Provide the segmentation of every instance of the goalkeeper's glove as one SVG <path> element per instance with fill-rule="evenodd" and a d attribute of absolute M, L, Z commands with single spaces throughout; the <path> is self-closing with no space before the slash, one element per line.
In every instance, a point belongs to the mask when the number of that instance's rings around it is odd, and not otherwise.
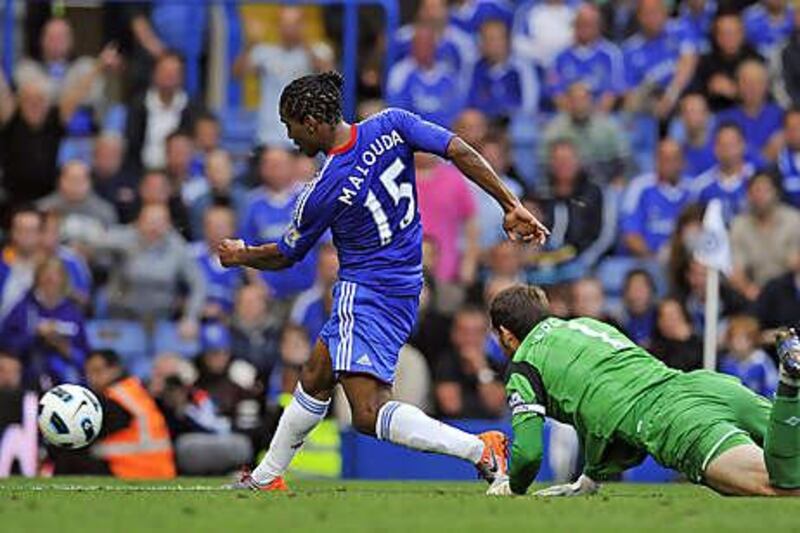
<path fill-rule="evenodd" d="M 543 497 L 587 495 L 596 493 L 601 486 L 583 473 L 576 482 L 570 484 L 556 485 L 536 492 L 533 495 Z"/>
<path fill-rule="evenodd" d="M 500 476 L 495 479 L 491 485 L 487 490 L 486 494 L 492 496 L 512 496 L 514 495 L 510 487 L 509 480 L 508 476 Z"/>

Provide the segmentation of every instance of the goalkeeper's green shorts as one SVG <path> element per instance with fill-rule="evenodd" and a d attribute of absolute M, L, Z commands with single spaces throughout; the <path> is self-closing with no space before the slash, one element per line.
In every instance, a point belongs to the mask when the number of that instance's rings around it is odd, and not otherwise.
<path fill-rule="evenodd" d="M 693 482 L 702 483 L 705 470 L 714 459 L 724 452 L 738 445 L 751 444 L 762 446 L 767 429 L 772 403 L 743 386 L 737 378 L 709 371 L 695 371 L 678 376 L 655 389 L 639 402 L 625 422 L 633 434 L 625 431 L 636 444 L 644 448 L 662 465 L 682 472 Z"/>

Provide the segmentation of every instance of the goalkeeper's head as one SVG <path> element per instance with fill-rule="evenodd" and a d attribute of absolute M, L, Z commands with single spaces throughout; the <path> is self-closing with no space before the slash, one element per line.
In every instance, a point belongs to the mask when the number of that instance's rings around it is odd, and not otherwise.
<path fill-rule="evenodd" d="M 522 342 L 538 323 L 550 316 L 548 299 L 544 291 L 540 287 L 529 285 L 516 285 L 500 292 L 492 300 L 490 306 L 490 313 L 492 325 L 496 332 L 504 351 L 508 357 L 512 357 Z"/>

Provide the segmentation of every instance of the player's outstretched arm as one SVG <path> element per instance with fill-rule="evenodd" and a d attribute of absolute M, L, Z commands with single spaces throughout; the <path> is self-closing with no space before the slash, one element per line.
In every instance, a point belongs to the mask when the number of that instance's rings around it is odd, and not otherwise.
<path fill-rule="evenodd" d="M 456 135 L 448 145 L 446 154 L 447 158 L 453 162 L 459 170 L 494 198 L 500 205 L 505 213 L 504 228 L 511 240 L 518 240 L 543 244 L 549 234 L 547 228 L 542 224 L 522 205 L 517 197 L 509 190 L 484 158 L 472 147 Z"/>
<path fill-rule="evenodd" d="M 287 268 L 292 265 L 293 261 L 282 254 L 275 242 L 258 246 L 248 246 L 242 239 L 225 239 L 220 244 L 217 251 L 222 265 L 226 267 L 244 266 L 260 270 L 279 270 Z"/>

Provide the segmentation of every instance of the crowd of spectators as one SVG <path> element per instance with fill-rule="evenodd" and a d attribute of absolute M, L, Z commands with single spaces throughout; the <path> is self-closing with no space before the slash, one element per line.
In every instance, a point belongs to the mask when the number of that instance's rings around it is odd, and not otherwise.
<path fill-rule="evenodd" d="M 507 184 L 552 229 L 548 243 L 539 250 L 505 242 L 500 208 L 448 163 L 425 153 L 416 157 L 417 188 L 424 233 L 425 283 L 416 330 L 402 354 L 397 389 L 426 409 L 443 417 L 495 418 L 505 416 L 502 381 L 504 363 L 483 308 L 495 293 L 515 283 L 537 283 L 548 289 L 553 316 L 587 316 L 613 323 L 671 367 L 690 370 L 702 367 L 706 268 L 694 259 L 706 204 L 719 199 L 730 234 L 733 268 L 721 281 L 720 370 L 737 376 L 759 393 L 771 395 L 778 381 L 769 345 L 776 327 L 800 320 L 800 12 L 783 0 L 703 0 L 582 3 L 571 0 L 423 0 L 393 38 L 395 55 L 384 85 L 367 58 L 359 78 L 359 120 L 389 105 L 401 106 L 452 129 L 477 148 Z M 245 151 L 225 137 L 226 109 L 210 109 L 204 89 L 202 55 L 217 44 L 200 29 L 208 24 L 207 7 L 153 6 L 120 9 L 115 24 L 130 34 L 127 42 L 107 44 L 92 57 L 74 55 L 75 30 L 66 17 L 47 18 L 10 73 L 0 72 L 0 202 L 5 221 L 0 269 L 0 379 L 3 385 L 43 390 L 58 382 L 86 383 L 85 365 L 96 349 L 115 348 L 124 372 L 140 376 L 163 411 L 172 435 L 247 435 L 247 440 L 231 449 L 258 450 L 284 393 L 289 393 L 330 311 L 338 266 L 334 245 L 324 238 L 304 261 L 281 273 L 222 268 L 214 250 L 222 238 L 237 235 L 253 244 L 277 241 L 290 221 L 296 200 L 321 163 L 293 152 L 277 115 L 279 91 L 293 77 L 337 66 L 335 48 L 305 36 L 307 11 L 285 6 L 275 20 L 276 41 L 263 43 L 249 25 L 229 73 L 230 78 L 258 77 L 260 95 L 251 142 Z M 192 437 L 176 448 L 181 470 L 200 473 L 204 466 L 180 460 L 220 444 Z M 380 34 L 371 47 L 384 50 L 388 36 Z"/>

